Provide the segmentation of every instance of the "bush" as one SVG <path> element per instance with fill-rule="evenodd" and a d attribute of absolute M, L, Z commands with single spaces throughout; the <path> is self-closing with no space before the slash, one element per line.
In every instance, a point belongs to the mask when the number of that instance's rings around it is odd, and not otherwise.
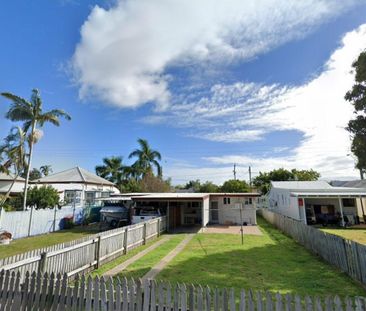
<path fill-rule="evenodd" d="M 37 186 L 29 189 L 28 193 L 27 202 L 27 206 L 33 206 L 37 209 L 53 208 L 59 206 L 60 204 L 60 198 L 58 193 L 56 189 L 50 186 L 42 186 L 38 188 Z"/>
<path fill-rule="evenodd" d="M 73 220 L 73 217 L 71 216 L 67 216 L 69 217 L 64 217 L 63 220 L 63 229 L 70 229 L 74 228 L 75 224 Z"/>

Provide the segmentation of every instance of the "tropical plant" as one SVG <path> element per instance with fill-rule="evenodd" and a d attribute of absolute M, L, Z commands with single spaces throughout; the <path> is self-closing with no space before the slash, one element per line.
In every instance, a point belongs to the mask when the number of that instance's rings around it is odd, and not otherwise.
<path fill-rule="evenodd" d="M 56 126 L 60 125 L 59 117 L 63 117 L 68 120 L 72 118 L 65 112 L 59 109 L 55 109 L 45 112 L 43 110 L 42 101 L 39 90 L 33 88 L 31 98 L 32 99 L 28 100 L 8 92 L 1 93 L 1 95 L 10 100 L 11 104 L 6 116 L 9 120 L 17 122 L 18 121 L 23 122 L 23 131 L 28 134 L 29 151 L 25 182 L 23 201 L 23 209 L 26 209 L 28 185 L 33 153 L 34 144 L 40 139 L 42 133 L 40 130 L 44 125 L 46 123 L 50 123 Z"/>
<path fill-rule="evenodd" d="M 123 158 L 121 157 L 113 156 L 109 158 L 106 158 L 108 157 L 103 158 L 103 165 L 96 166 L 95 169 L 97 175 L 110 181 L 118 185 L 122 183 L 122 182 L 126 177 L 126 172 L 127 166 L 123 166 Z"/>
<path fill-rule="evenodd" d="M 42 166 L 41 166 L 39 170 L 40 170 L 40 172 L 44 175 L 42 176 L 47 176 L 54 171 L 52 170 L 51 165 L 44 165 Z"/>
<path fill-rule="evenodd" d="M 24 171 L 26 167 L 26 145 L 25 147 L 26 136 L 23 130 L 19 127 L 13 127 L 8 136 L 6 136 L 4 140 L 4 144 L 0 146 L 0 156 L 2 160 L 0 167 L 0 172 L 10 175 L 11 170 L 14 174 L 14 177 L 10 186 L 5 195 L 0 200 L 0 208 L 5 203 L 8 198 L 15 183 L 18 178 Z"/>
<path fill-rule="evenodd" d="M 355 83 L 350 91 L 346 92 L 345 99 L 353 104 L 355 116 L 357 117 L 349 121 L 347 129 L 352 134 L 352 140 L 351 151 L 357 158 L 356 168 L 360 170 L 361 179 L 364 179 L 364 173 L 366 170 L 366 118 L 365 114 L 366 110 L 366 50 L 359 55 L 357 59 L 352 65 L 355 71 Z"/>
<path fill-rule="evenodd" d="M 140 181 L 138 181 L 138 182 L 140 186 L 141 192 L 150 192 L 154 193 L 161 192 L 170 192 L 172 188 L 170 180 L 164 180 L 160 177 L 158 176 L 154 176 L 150 170 L 149 172 L 148 172 L 144 175 Z"/>
<path fill-rule="evenodd" d="M 137 157 L 136 162 L 132 165 L 137 171 L 141 172 L 141 175 L 144 176 L 148 173 L 153 173 L 153 167 L 155 167 L 157 171 L 157 176 L 162 176 L 162 168 L 159 162 L 161 159 L 161 155 L 158 151 L 151 149 L 151 148 L 147 140 L 139 138 L 138 140 L 139 148 L 130 153 L 129 158 Z"/>

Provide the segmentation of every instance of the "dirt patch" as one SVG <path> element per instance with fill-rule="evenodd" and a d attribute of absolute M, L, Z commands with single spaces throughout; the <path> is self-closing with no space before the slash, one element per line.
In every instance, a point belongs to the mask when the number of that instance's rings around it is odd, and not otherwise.
<path fill-rule="evenodd" d="M 240 234 L 240 226 L 232 226 L 218 225 L 212 226 L 212 225 L 201 229 L 202 234 L 203 233 L 213 233 L 234 234 Z M 256 226 L 243 226 L 243 233 L 246 235 L 262 235 L 262 233 L 258 227 Z"/>

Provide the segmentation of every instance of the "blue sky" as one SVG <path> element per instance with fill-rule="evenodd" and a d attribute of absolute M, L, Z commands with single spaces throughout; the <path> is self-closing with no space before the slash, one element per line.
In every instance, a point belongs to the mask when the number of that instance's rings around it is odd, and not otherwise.
<path fill-rule="evenodd" d="M 0 32 L 3 43 L 0 50 L 0 90 L 12 92 L 28 98 L 33 87 L 41 89 L 45 109 L 62 108 L 73 116 L 72 122 L 63 122 L 61 127 L 46 126 L 44 138 L 36 145 L 34 165 L 51 164 L 54 172 L 78 165 L 92 171 L 104 156 L 123 155 L 128 163 L 127 155 L 136 146 L 136 138 L 146 138 L 163 156 L 164 175 L 173 179 L 174 183 L 182 183 L 191 179 L 212 180 L 219 183 L 232 176 L 232 165 L 237 162 L 239 178 L 248 179 L 247 168 L 251 164 L 254 175 L 260 171 L 281 167 L 313 168 L 319 170 L 325 179 L 357 177 L 352 157 L 346 156 L 349 152 L 349 136 L 343 129 L 352 114 L 352 107 L 342 99 L 344 94 L 352 84 L 351 63 L 361 50 L 366 48 L 366 1 L 345 1 L 341 4 L 334 0 L 274 1 L 268 0 L 243 2 L 234 0 L 228 2 L 157 0 L 153 5 L 148 0 L 126 1 L 32 0 L 13 0 L 4 2 L 0 11 Z M 4 137 L 12 125 L 3 117 L 8 107 L 6 99 L 0 99 L 0 134 Z"/>

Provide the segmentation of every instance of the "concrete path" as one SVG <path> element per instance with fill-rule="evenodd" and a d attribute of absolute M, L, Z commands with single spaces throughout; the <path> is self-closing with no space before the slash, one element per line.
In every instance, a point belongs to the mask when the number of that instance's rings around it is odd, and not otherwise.
<path fill-rule="evenodd" d="M 166 266 L 174 257 L 178 255 L 191 240 L 194 236 L 196 234 L 188 234 L 188 236 L 181 242 L 177 245 L 175 249 L 174 249 L 167 255 L 148 272 L 148 273 L 143 276 L 142 281 L 144 282 L 145 280 L 154 279 Z"/>
<path fill-rule="evenodd" d="M 158 247 L 167 241 L 171 238 L 170 236 L 166 236 L 157 242 L 153 244 L 144 250 L 138 253 L 134 256 L 128 259 L 121 264 L 108 271 L 103 274 L 103 276 L 113 276 L 121 272 L 127 268 L 130 265 Z"/>

